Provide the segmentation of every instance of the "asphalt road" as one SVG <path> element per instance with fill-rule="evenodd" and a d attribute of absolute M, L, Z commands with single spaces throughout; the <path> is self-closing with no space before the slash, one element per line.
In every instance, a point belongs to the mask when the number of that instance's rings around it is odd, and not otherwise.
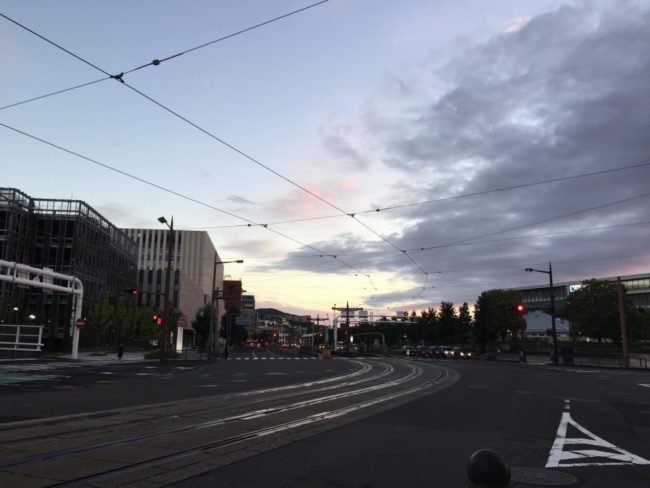
<path fill-rule="evenodd" d="M 374 416 L 362 419 L 341 429 L 332 430 L 237 463 L 177 485 L 184 487 L 378 487 L 412 486 L 417 487 L 468 487 L 467 466 L 469 456 L 481 449 L 495 450 L 512 468 L 512 486 L 585 486 L 597 488 L 628 487 L 646 487 L 650 478 L 650 372 L 523 365 L 517 364 L 426 360 L 458 371 L 461 380 L 448 388 Z M 558 432 L 562 419 L 567 427 L 565 433 Z"/>
<path fill-rule="evenodd" d="M 447 360 L 391 359 L 397 379 L 417 369 L 430 377 L 443 370 L 452 379 L 439 388 L 422 391 L 383 408 L 289 438 L 272 445 L 250 450 L 244 455 L 220 459 L 219 466 L 183 481 L 170 481 L 170 486 L 213 487 L 458 487 L 467 486 L 467 459 L 478 449 L 494 449 L 512 466 L 513 486 L 647 487 L 650 476 L 650 372 L 544 366 Z M 345 360 L 247 359 L 242 358 L 210 364 L 182 363 L 167 365 L 145 363 L 91 365 L 94 370 L 66 367 L 39 370 L 38 375 L 67 376 L 56 379 L 8 383 L 0 386 L 0 414 L 5 420 L 47 417 L 112 408 L 125 408 L 147 402 L 205 396 L 202 391 L 239 393 L 355 373 L 360 366 Z M 341 405 L 357 404 L 360 399 L 352 397 Z M 0 362 L 0 375 L 15 374 L 2 369 L 6 364 Z M 7 422 L 3 427 L 21 425 Z"/>
<path fill-rule="evenodd" d="M 229 360 L 203 361 L 117 361 L 112 358 L 83 361 L 62 360 L 38 361 L 0 361 L 0 422 L 25 420 L 136 406 L 275 386 L 291 382 L 322 378 L 350 370 L 350 363 L 332 361 L 323 363 L 318 359 L 298 355 L 293 351 L 277 350 L 234 353 Z"/>

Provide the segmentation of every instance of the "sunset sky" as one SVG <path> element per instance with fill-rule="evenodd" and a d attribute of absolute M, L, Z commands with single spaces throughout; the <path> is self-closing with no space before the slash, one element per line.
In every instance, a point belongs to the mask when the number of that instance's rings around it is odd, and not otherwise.
<path fill-rule="evenodd" d="M 243 259 L 245 264 L 227 265 L 225 272 L 256 296 L 257 306 L 322 317 L 345 303 L 377 313 L 438 307 L 441 301 L 473 304 L 484 289 L 546 284 L 545 275 L 524 272 L 525 267 L 545 268 L 552 262 L 556 282 L 650 272 L 650 3 L 646 1 L 535 1 L 331 0 L 317 4 L 294 0 L 146 1 L 0 1 L 0 186 L 19 189 L 35 198 L 83 199 L 117 226 L 160 228 L 158 216 L 173 216 L 176 229 L 207 230 L 222 260 Z M 92 82 L 86 86 L 25 103 L 20 102 Z"/>

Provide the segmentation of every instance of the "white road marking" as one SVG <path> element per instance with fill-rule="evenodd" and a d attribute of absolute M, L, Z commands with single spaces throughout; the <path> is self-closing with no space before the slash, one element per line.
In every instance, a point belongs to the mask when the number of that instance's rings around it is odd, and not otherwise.
<path fill-rule="evenodd" d="M 625 465 L 636 464 L 648 465 L 650 461 L 646 460 L 612 444 L 589 431 L 572 419 L 568 410 L 570 404 L 566 404 L 563 412 L 554 443 L 552 447 L 545 468 L 588 466 Z M 569 424 L 587 436 L 582 438 L 567 438 L 566 434 Z M 572 444 L 587 446 L 593 446 L 603 449 L 609 449 L 609 451 L 594 449 L 583 449 L 565 450 L 564 447 Z M 572 462 L 576 460 L 585 460 L 589 458 L 610 459 L 606 462 Z"/>
<path fill-rule="evenodd" d="M 647 387 L 650 388 L 650 384 L 640 383 L 638 384 L 643 387 Z"/>

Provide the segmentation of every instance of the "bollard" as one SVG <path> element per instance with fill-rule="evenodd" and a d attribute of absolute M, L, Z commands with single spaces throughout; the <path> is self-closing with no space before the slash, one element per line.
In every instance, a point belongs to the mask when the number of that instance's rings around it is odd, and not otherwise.
<path fill-rule="evenodd" d="M 468 460 L 467 472 L 471 488 L 498 487 L 504 488 L 510 486 L 511 474 L 510 467 L 496 451 L 486 449 L 482 449 L 473 453 Z"/>

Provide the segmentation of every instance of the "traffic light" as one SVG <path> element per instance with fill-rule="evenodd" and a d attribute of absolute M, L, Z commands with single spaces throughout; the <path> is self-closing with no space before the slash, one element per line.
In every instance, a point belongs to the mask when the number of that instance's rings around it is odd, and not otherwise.
<path fill-rule="evenodd" d="M 152 323 L 156 325 L 162 325 L 162 315 L 157 313 L 154 313 L 152 316 Z"/>
<path fill-rule="evenodd" d="M 518 314 L 522 315 L 526 313 L 526 308 L 524 304 L 522 303 L 518 303 L 513 307 L 513 311 L 517 313 Z"/>
<path fill-rule="evenodd" d="M 127 293 L 134 295 L 139 295 L 142 293 L 140 289 L 132 288 L 128 288 L 130 289 L 125 289 L 124 292 Z"/>

